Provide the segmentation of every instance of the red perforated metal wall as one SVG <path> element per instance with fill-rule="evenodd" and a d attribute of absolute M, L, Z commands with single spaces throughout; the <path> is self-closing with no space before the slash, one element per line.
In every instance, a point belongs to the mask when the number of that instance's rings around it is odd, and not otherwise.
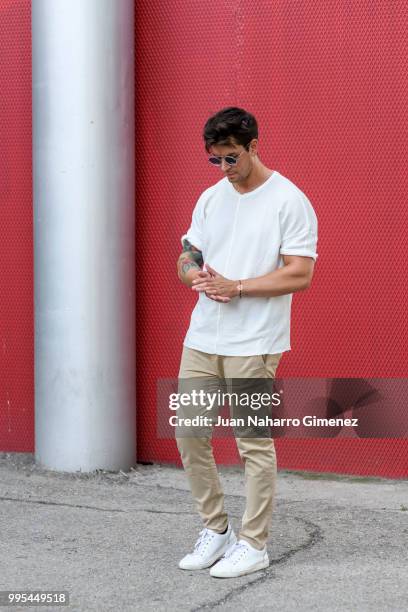
<path fill-rule="evenodd" d="M 408 5 L 403 1 L 332 2 L 240 0 L 137 0 L 136 9 L 136 125 L 137 176 L 138 454 L 140 460 L 180 462 L 175 442 L 156 439 L 155 410 L 156 378 L 177 376 L 181 346 L 196 297 L 178 282 L 175 270 L 181 234 L 188 227 L 192 208 L 200 192 L 219 178 L 218 170 L 208 167 L 200 134 L 208 115 L 229 104 L 246 107 L 257 116 L 260 127 L 260 150 L 262 161 L 294 181 L 311 199 L 319 219 L 319 257 L 312 289 L 293 297 L 292 351 L 282 358 L 279 376 L 354 377 L 407 377 L 407 220 L 406 198 L 407 124 L 405 101 L 408 88 L 407 47 Z M 0 0 L 0 279 L 0 450 L 33 451 L 34 406 L 31 139 L 31 66 L 30 1 L 24 0 Z M 408 440 L 293 440 L 276 440 L 279 467 L 400 477 L 408 475 Z M 215 442 L 216 459 L 227 464 L 239 461 L 233 440 L 222 439 Z"/>
<path fill-rule="evenodd" d="M 34 452 L 34 336 L 33 313 L 33 234 L 32 211 L 31 62 L 31 4 L 26 0 L 0 0 L 0 451 Z"/>
<path fill-rule="evenodd" d="M 136 137 L 138 156 L 137 176 L 138 254 L 138 445 L 139 459 L 180 462 L 174 442 L 155 439 L 155 389 L 157 377 L 177 377 L 182 342 L 196 297 L 178 282 L 175 271 L 182 233 L 188 228 L 192 208 L 201 191 L 218 180 L 220 170 L 208 167 L 200 133 L 207 117 L 227 104 L 246 107 L 257 116 L 260 127 L 260 151 L 263 162 L 293 180 L 311 199 L 319 219 L 319 255 L 313 286 L 307 293 L 293 296 L 292 352 L 285 354 L 279 369 L 279 376 L 352 377 L 407 377 L 407 220 L 407 137 L 406 94 L 408 89 L 407 48 L 408 5 L 404 2 L 334 2 L 238 0 L 182 0 L 178 1 L 140 0 L 137 4 L 137 106 Z M 296 440 L 276 440 L 279 467 L 396 476 L 408 475 L 408 440 Z M 239 460 L 233 440 L 215 440 L 215 455 L 219 462 L 230 463 Z"/>

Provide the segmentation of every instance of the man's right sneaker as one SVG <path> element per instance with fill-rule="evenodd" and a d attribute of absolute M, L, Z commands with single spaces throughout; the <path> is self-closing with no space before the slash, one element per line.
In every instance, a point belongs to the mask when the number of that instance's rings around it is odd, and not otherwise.
<path fill-rule="evenodd" d="M 194 570 L 208 568 L 224 555 L 229 548 L 236 543 L 237 539 L 231 525 L 228 523 L 228 528 L 225 534 L 220 534 L 206 528 L 201 531 L 193 552 L 186 555 L 179 563 L 179 569 Z"/>

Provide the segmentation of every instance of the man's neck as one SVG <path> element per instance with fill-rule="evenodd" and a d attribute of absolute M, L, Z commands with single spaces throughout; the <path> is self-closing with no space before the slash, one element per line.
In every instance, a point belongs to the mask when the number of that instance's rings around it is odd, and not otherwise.
<path fill-rule="evenodd" d="M 261 165 L 261 166 L 252 168 L 253 170 L 245 181 L 237 183 L 234 187 L 238 193 L 242 193 L 243 194 L 251 191 L 262 185 L 273 173 L 274 171 L 270 169 L 265 166 Z"/>

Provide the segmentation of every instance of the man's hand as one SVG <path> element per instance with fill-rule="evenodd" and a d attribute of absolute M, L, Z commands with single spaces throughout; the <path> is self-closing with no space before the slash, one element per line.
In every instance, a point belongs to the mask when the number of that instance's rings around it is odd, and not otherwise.
<path fill-rule="evenodd" d="M 197 276 L 192 282 L 192 289 L 199 292 L 204 291 L 207 297 L 216 301 L 226 303 L 231 301 L 231 299 L 239 295 L 238 287 L 238 281 L 227 279 L 217 272 L 206 263 L 206 268 L 210 274 L 206 277 L 202 276 Z"/>
<path fill-rule="evenodd" d="M 211 277 L 210 273 L 204 270 L 191 270 L 188 272 L 188 276 L 190 283 L 190 287 L 194 289 L 194 285 L 197 281 L 199 282 L 211 278 Z"/>

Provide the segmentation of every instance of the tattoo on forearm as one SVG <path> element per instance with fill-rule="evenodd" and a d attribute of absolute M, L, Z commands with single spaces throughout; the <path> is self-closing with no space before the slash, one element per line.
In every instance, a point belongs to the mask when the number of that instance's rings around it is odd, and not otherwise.
<path fill-rule="evenodd" d="M 202 252 L 192 245 L 187 239 L 183 239 L 182 243 L 183 247 L 183 252 L 180 257 L 181 267 L 183 273 L 187 272 L 189 269 L 194 268 L 201 269 L 204 263 Z"/>
<path fill-rule="evenodd" d="M 198 263 L 191 257 L 191 253 L 182 253 L 179 258 L 178 264 L 179 272 L 183 274 L 184 274 L 190 269 L 195 269 L 199 270 L 201 269 Z"/>
<path fill-rule="evenodd" d="M 182 240 L 183 252 L 190 251 L 197 251 L 196 247 L 193 246 L 188 239 L 185 238 Z"/>
<path fill-rule="evenodd" d="M 196 263 L 189 260 L 186 260 L 182 263 L 181 268 L 183 274 L 184 274 L 189 270 L 194 268 L 195 269 L 200 269 L 200 268 Z"/>

